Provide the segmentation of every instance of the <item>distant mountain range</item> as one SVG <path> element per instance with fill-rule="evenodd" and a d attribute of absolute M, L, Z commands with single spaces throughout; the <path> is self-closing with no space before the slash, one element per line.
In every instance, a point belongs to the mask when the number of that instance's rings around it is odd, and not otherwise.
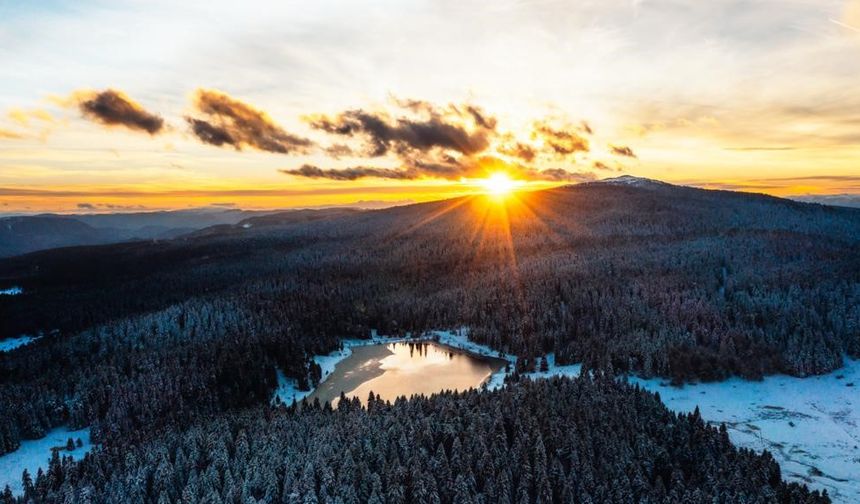
<path fill-rule="evenodd" d="M 104 244 L 140 240 L 169 239 L 207 227 L 223 224 L 234 224 L 248 218 L 266 215 L 273 212 L 212 208 L 201 208 L 188 210 L 126 213 L 59 215 L 54 213 L 29 216 L 16 216 L 0 218 L 0 257 L 7 257 L 45 249 L 71 246 Z"/>
<path fill-rule="evenodd" d="M 184 235 L 203 236 L 227 232 L 232 228 L 304 222 L 338 216 L 358 210 L 379 209 L 392 206 L 392 202 L 372 201 L 361 201 L 354 204 L 312 209 L 295 209 L 258 211 L 209 207 L 183 210 L 125 213 L 85 214 L 48 214 L 0 217 L 0 257 L 9 257 L 47 249 L 73 246 L 96 245 L 145 240 L 162 240 L 176 238 Z M 659 180 L 625 175 L 579 185 L 614 185 L 636 187 L 671 186 Z M 827 196 L 800 196 L 792 199 L 797 201 L 847 207 L 860 207 L 860 196 L 848 195 L 831 195 Z M 393 204 L 409 204 L 413 201 L 405 200 Z"/>
<path fill-rule="evenodd" d="M 805 195 L 792 197 L 793 200 L 811 203 L 815 203 L 827 205 L 860 208 L 860 195 L 854 194 L 836 194 L 832 195 Z"/>
<path fill-rule="evenodd" d="M 24 254 L 37 251 L 70 246 L 97 245 L 135 241 L 171 239 L 211 228 L 201 234 L 225 231 L 222 227 L 248 223 L 247 228 L 255 224 L 269 224 L 311 220 L 363 209 L 380 209 L 414 202 L 410 200 L 389 201 L 363 200 L 354 203 L 304 209 L 243 210 L 234 208 L 206 207 L 182 210 L 125 213 L 13 215 L 4 217 L 0 213 L 0 258 Z M 254 221 L 254 219 L 269 217 L 267 221 Z"/>

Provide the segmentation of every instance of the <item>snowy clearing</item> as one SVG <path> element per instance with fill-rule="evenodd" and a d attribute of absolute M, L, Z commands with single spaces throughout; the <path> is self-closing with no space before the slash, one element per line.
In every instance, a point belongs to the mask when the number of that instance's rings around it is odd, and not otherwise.
<path fill-rule="evenodd" d="M 713 423 L 725 423 L 734 444 L 759 451 L 768 449 L 781 465 L 783 477 L 789 480 L 806 483 L 815 489 L 826 489 L 834 502 L 860 502 L 860 372 L 860 361 L 846 359 L 843 368 L 824 376 L 798 378 L 782 375 L 769 376 L 759 383 L 733 378 L 723 382 L 686 385 L 682 388 L 673 387 L 661 379 L 630 378 L 629 383 L 636 383 L 650 391 L 660 393 L 661 400 L 672 410 L 690 412 L 698 405 L 703 419 Z"/>
<path fill-rule="evenodd" d="M 0 492 L 7 484 L 15 495 L 23 494 L 22 481 L 22 473 L 26 468 L 35 482 L 38 468 L 46 470 L 52 455 L 52 448 L 60 448 L 59 452 L 61 456 L 70 456 L 77 461 L 92 449 L 89 427 L 72 432 L 62 427 L 49 431 L 45 437 L 35 440 L 22 441 L 20 447 L 16 451 L 0 456 Z M 82 441 L 82 446 L 70 451 L 65 450 L 68 438 Z"/>
<path fill-rule="evenodd" d="M 0 340 L 0 352 L 7 352 L 15 349 L 22 346 L 29 344 L 40 337 L 24 336 L 18 336 L 20 337 L 9 338 Z"/>
<path fill-rule="evenodd" d="M 637 383 L 651 392 L 659 392 L 663 403 L 675 412 L 692 412 L 698 404 L 704 419 L 715 424 L 726 423 L 731 439 L 736 445 L 758 451 L 769 450 L 781 466 L 784 478 L 808 484 L 814 489 L 827 490 L 834 502 L 860 502 L 860 370 L 860 360 L 845 359 L 843 368 L 824 376 L 799 378 L 782 375 L 770 376 L 759 382 L 733 378 L 724 382 L 687 385 L 682 388 L 672 387 L 663 379 L 629 378 L 630 383 Z M 437 332 L 440 342 L 478 354 L 497 356 L 516 364 L 516 356 L 503 354 L 468 340 L 467 330 Z M 580 374 L 581 364 L 557 366 L 554 355 L 549 353 L 546 357 L 549 371 L 523 374 L 533 379 L 561 376 L 575 377 Z M 506 373 L 504 369 L 491 377 L 486 386 L 492 389 L 503 385 Z"/>
<path fill-rule="evenodd" d="M 6 295 L 10 296 L 19 295 L 23 293 L 23 289 L 19 287 L 15 286 L 12 287 L 4 289 L 0 289 L 0 295 Z"/>

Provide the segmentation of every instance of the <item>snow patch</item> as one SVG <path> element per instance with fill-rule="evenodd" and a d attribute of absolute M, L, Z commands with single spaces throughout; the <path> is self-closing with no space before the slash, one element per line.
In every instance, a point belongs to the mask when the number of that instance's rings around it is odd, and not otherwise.
<path fill-rule="evenodd" d="M 20 287 L 15 286 L 8 288 L 4 289 L 0 289 L 0 295 L 6 295 L 10 296 L 19 295 L 23 293 L 23 289 Z"/>
<path fill-rule="evenodd" d="M 478 355 L 503 359 L 509 362 L 508 366 L 499 370 L 490 377 L 485 384 L 487 389 L 494 390 L 504 385 L 505 378 L 514 372 L 518 357 L 512 354 L 507 354 L 495 350 L 488 346 L 476 343 L 468 339 L 468 328 L 463 328 L 453 331 L 430 331 L 430 338 L 442 344 Z M 533 379 L 544 379 L 559 376 L 577 377 L 580 373 L 581 364 L 561 365 L 556 364 L 554 353 L 550 353 L 543 357 L 547 363 L 548 370 L 543 372 L 539 371 L 524 373 L 520 373 L 522 377 Z"/>
<path fill-rule="evenodd" d="M 378 336 L 374 330 L 370 339 L 346 339 L 341 341 L 343 347 L 326 355 L 317 355 L 313 357 L 314 362 L 321 367 L 321 378 L 320 382 L 324 382 L 334 370 L 337 364 L 351 355 L 353 347 L 401 342 L 411 338 L 405 337 L 386 337 Z M 300 401 L 312 393 L 314 389 L 300 390 L 296 379 L 287 377 L 280 369 L 276 369 L 278 381 L 278 386 L 272 401 L 276 398 L 286 405 L 290 405 L 295 401 Z"/>
<path fill-rule="evenodd" d="M 39 336 L 35 337 L 23 335 L 23 336 L 16 337 L 0 340 L 0 352 L 8 352 L 20 347 L 31 343 L 39 338 Z"/>
<path fill-rule="evenodd" d="M 580 375 L 582 364 L 558 365 L 555 362 L 555 356 L 553 352 L 544 357 L 547 363 L 548 371 L 538 371 L 524 374 L 522 375 L 534 379 L 544 379 L 558 376 L 571 377 L 577 377 Z"/>
<path fill-rule="evenodd" d="M 681 412 L 690 412 L 698 406 L 703 419 L 715 424 L 725 423 L 731 439 L 736 445 L 757 450 L 769 450 L 780 464 L 784 479 L 805 483 L 814 489 L 826 489 L 834 502 L 860 502 L 860 375 L 860 360 L 845 359 L 844 367 L 828 375 L 803 378 L 780 375 L 769 376 L 759 383 L 736 378 L 717 383 L 690 384 L 681 388 L 673 387 L 661 379 L 629 378 L 629 382 L 637 384 L 652 392 L 659 392 L 662 402 L 670 409 Z"/>
<path fill-rule="evenodd" d="M 638 187 L 666 186 L 670 184 L 658 180 L 628 175 L 624 175 L 617 177 L 604 179 L 594 182 L 589 182 L 592 183 L 601 184 L 622 185 Z"/>
<path fill-rule="evenodd" d="M 287 405 L 291 405 L 294 401 L 297 402 L 303 399 L 313 391 L 311 390 L 300 390 L 298 387 L 298 381 L 294 378 L 288 378 L 280 369 L 276 369 L 278 386 L 272 399 L 273 404 L 278 400 Z"/>
<path fill-rule="evenodd" d="M 15 495 L 23 495 L 22 478 L 23 470 L 27 470 L 34 482 L 39 468 L 46 471 L 54 448 L 59 449 L 60 456 L 70 456 L 76 460 L 80 459 L 93 448 L 90 437 L 90 429 L 86 428 L 74 431 L 70 431 L 63 427 L 50 430 L 42 439 L 22 441 L 20 447 L 15 451 L 0 456 L 0 493 L 7 484 Z M 82 440 L 82 446 L 70 451 L 66 451 L 67 439 Z"/>

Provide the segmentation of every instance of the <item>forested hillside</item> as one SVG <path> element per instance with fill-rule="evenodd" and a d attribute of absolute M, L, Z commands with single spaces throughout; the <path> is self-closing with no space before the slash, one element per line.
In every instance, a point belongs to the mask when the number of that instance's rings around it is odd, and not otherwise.
<path fill-rule="evenodd" d="M 765 196 L 700 190 L 644 181 L 633 185 L 593 183 L 519 195 L 502 200 L 480 196 L 373 211 L 345 211 L 252 219 L 174 240 L 45 251 L 0 261 L 0 287 L 21 286 L 24 294 L 0 297 L 0 337 L 43 332 L 45 338 L 0 356 L 0 453 L 16 449 L 22 439 L 37 438 L 56 425 L 92 426 L 94 440 L 109 449 L 187 428 L 205 429 L 205 419 L 267 404 L 276 382 L 275 365 L 304 385 L 320 378 L 311 356 L 333 350 L 342 337 L 367 337 L 373 328 L 386 335 L 467 326 L 472 339 L 520 356 L 524 368 L 549 351 L 559 363 L 584 362 L 585 368 L 671 377 L 676 380 L 721 379 L 733 374 L 754 378 L 779 371 L 801 376 L 838 369 L 845 354 L 860 356 L 860 211 L 797 203 Z M 445 411 L 446 398 L 433 405 Z"/>
<path fill-rule="evenodd" d="M 860 211 L 797 203 L 775 198 L 649 183 L 639 186 L 591 184 L 521 195 L 502 204 L 477 197 L 369 212 L 339 213 L 306 222 L 267 217 L 191 238 L 158 244 L 141 243 L 43 252 L 0 262 L 0 281 L 25 286 L 27 295 L 1 300 L 0 336 L 55 329 L 68 333 L 127 316 L 163 308 L 193 297 L 216 296 L 254 305 L 262 298 L 288 313 L 291 325 L 307 323 L 328 336 L 365 336 L 370 328 L 393 332 L 469 325 L 474 337 L 497 348 L 528 356 L 555 350 L 562 362 L 585 360 L 589 365 L 688 378 L 718 379 L 732 373 L 754 377 L 779 370 L 799 375 L 826 372 L 839 366 L 842 354 L 860 355 Z"/>
<path fill-rule="evenodd" d="M 495 392 L 449 393 L 392 404 L 371 399 L 365 411 L 357 401 L 344 400 L 336 411 L 311 406 L 297 410 L 253 408 L 240 413 L 216 416 L 184 430 L 155 435 L 136 442 L 121 442 L 76 464 L 55 458 L 49 470 L 25 482 L 23 502 L 193 502 L 398 503 L 664 503 L 759 502 L 786 503 L 826 503 L 827 496 L 781 480 L 780 469 L 769 454 L 734 449 L 725 430 L 706 426 L 698 414 L 675 416 L 652 395 L 606 378 L 523 382 Z M 17 502 L 7 495 L 5 503 Z"/>

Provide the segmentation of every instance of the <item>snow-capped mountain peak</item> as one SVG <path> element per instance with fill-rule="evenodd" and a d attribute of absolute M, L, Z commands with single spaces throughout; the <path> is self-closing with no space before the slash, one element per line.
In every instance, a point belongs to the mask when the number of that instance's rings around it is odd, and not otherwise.
<path fill-rule="evenodd" d="M 629 175 L 623 175 L 621 176 L 604 179 L 595 182 L 593 183 L 619 185 L 624 185 L 638 187 L 645 187 L 658 185 L 659 186 L 665 186 L 670 184 L 654 179 L 640 177 Z"/>

